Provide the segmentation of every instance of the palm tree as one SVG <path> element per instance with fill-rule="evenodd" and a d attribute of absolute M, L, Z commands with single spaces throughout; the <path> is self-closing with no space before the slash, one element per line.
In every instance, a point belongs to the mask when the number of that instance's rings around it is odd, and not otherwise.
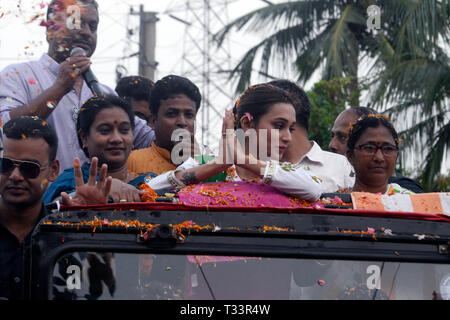
<path fill-rule="evenodd" d="M 381 0 L 375 1 L 359 0 L 305 0 L 272 4 L 238 18 L 215 35 L 219 46 L 233 29 L 260 33 L 266 35 L 263 40 L 246 52 L 242 59 L 231 72 L 230 78 L 238 78 L 237 92 L 243 91 L 250 83 L 255 61 L 260 57 L 262 71 L 267 74 L 273 58 L 277 56 L 286 61 L 291 61 L 298 72 L 298 81 L 303 85 L 319 70 L 323 80 L 347 77 L 351 77 L 353 91 L 357 93 L 361 83 L 370 84 L 372 105 L 398 118 L 403 112 L 417 114 L 421 117 L 412 117 L 411 126 L 403 132 L 415 143 L 408 144 L 422 147 L 429 146 L 425 166 L 428 181 L 440 170 L 445 151 L 449 146 L 448 104 L 449 100 L 449 55 L 443 47 L 449 43 L 450 0 Z M 378 5 L 381 10 L 381 29 L 376 31 L 367 29 L 367 9 L 370 5 Z M 359 105 L 360 96 L 356 93 L 350 104 Z"/>
<path fill-rule="evenodd" d="M 407 154 L 423 149 L 423 171 L 420 178 L 425 190 L 431 190 L 434 182 L 434 178 L 439 176 L 442 164 L 445 159 L 445 152 L 450 149 L 450 57 L 443 52 L 441 48 L 429 46 L 426 50 L 420 50 L 414 55 L 403 55 L 395 54 L 386 61 L 387 70 L 379 76 L 373 96 L 372 101 L 374 101 L 373 107 L 382 107 L 386 105 L 392 105 L 392 107 L 385 108 L 385 112 L 391 116 L 399 122 L 409 121 L 409 125 L 399 134 L 404 137 Z"/>
<path fill-rule="evenodd" d="M 248 51 L 232 72 L 231 77 L 239 76 L 237 91 L 241 91 L 249 85 L 253 66 L 256 57 L 260 52 L 262 72 L 267 73 L 271 59 L 275 54 L 279 54 L 283 60 L 288 61 L 294 57 L 296 68 L 300 71 L 298 80 L 305 83 L 317 70 L 322 69 L 322 80 L 348 77 L 352 78 L 354 91 L 358 88 L 358 79 L 359 63 L 361 55 L 371 53 L 376 45 L 373 32 L 367 29 L 367 15 L 366 11 L 370 1 L 336 0 L 338 1 L 300 1 L 288 2 L 270 5 L 250 13 L 232 22 L 217 34 L 215 38 L 220 46 L 227 35 L 234 28 L 240 30 L 246 26 L 248 30 L 270 35 Z"/>
<path fill-rule="evenodd" d="M 420 178 L 425 190 L 431 190 L 434 182 L 434 178 L 439 176 L 442 165 L 445 160 L 445 152 L 450 149 L 450 63 L 449 50 L 443 44 L 448 44 L 450 35 L 450 3 L 443 1 L 410 1 L 409 6 L 405 7 L 398 19 L 402 22 L 390 32 L 391 39 L 384 41 L 383 54 L 379 56 L 383 61 L 384 68 L 372 78 L 375 89 L 371 99 L 373 107 L 383 110 L 400 122 L 409 122 L 409 126 L 399 133 L 404 136 L 407 154 L 423 149 L 423 171 Z M 429 21 L 435 21 L 435 25 Z"/>

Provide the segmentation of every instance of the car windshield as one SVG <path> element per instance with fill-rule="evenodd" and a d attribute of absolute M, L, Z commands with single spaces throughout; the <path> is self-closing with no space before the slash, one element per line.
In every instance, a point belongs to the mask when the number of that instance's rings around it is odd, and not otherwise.
<path fill-rule="evenodd" d="M 300 300 L 308 299 L 321 300 L 372 300 L 403 300 L 407 299 L 430 300 L 450 299 L 450 264 L 412 263 L 380 261 L 324 260 L 257 257 L 144 254 L 124 253 L 73 252 L 58 259 L 53 270 L 52 299 L 93 300 L 129 299 L 168 300 L 224 300 L 228 299 L 239 300 L 277 300 L 281 299 Z"/>

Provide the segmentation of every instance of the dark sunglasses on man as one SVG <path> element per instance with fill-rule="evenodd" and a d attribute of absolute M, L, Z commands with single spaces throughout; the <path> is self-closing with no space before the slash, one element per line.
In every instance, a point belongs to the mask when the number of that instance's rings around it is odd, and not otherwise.
<path fill-rule="evenodd" d="M 0 173 L 4 175 L 10 175 L 17 166 L 20 172 L 24 178 L 29 179 L 33 179 L 39 176 L 41 170 L 48 168 L 50 165 L 50 163 L 45 166 L 42 166 L 37 163 L 29 161 L 14 160 L 4 157 L 0 159 Z"/>

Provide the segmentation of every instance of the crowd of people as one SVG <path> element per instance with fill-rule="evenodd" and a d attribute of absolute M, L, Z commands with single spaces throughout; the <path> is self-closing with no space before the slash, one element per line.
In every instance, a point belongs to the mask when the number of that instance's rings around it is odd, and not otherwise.
<path fill-rule="evenodd" d="M 155 83 L 141 76 L 123 77 L 114 90 L 104 85 L 100 85 L 104 94 L 94 95 L 82 75 L 89 69 L 96 46 L 99 17 L 98 6 L 95 1 L 83 0 L 80 29 L 69 29 L 64 26 L 65 1 L 52 1 L 48 8 L 47 40 L 50 48 L 38 60 L 9 65 L 0 73 L 0 113 L 3 126 L 3 154 L 0 160 L 0 297 L 19 298 L 23 295 L 25 252 L 29 250 L 31 232 L 41 218 L 47 214 L 45 205 L 58 200 L 66 205 L 82 205 L 112 202 L 141 202 L 143 191 L 139 187 L 143 182 L 155 190 L 178 189 L 219 176 L 228 181 L 261 181 L 274 187 L 284 194 L 311 201 L 318 200 L 323 193 L 361 191 L 386 194 L 424 192 L 417 183 L 395 172 L 400 140 L 390 120 L 368 108 L 358 107 L 347 109 L 338 116 L 330 133 L 332 137 L 328 152 L 308 137 L 310 106 L 304 90 L 290 80 L 279 80 L 252 86 L 242 94 L 232 109 L 225 111 L 219 154 L 213 156 L 210 146 L 199 145 L 195 139 L 195 125 L 202 98 L 198 87 L 187 78 L 176 75 L 166 76 Z M 183 130 L 190 139 L 178 141 L 173 138 L 176 130 Z M 74 47 L 81 47 L 86 54 L 70 55 Z M 243 132 L 246 138 L 240 143 L 237 131 Z M 248 142 L 253 133 L 257 144 Z"/>

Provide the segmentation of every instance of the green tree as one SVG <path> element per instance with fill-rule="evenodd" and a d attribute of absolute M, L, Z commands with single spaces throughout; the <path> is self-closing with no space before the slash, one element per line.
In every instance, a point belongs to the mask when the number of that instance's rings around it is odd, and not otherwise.
<path fill-rule="evenodd" d="M 324 0 L 320 1 L 293 1 L 269 5 L 239 18 L 227 26 L 216 35 L 219 46 L 232 29 L 242 30 L 259 33 L 264 35 L 270 34 L 259 43 L 248 51 L 231 73 L 231 77 L 239 77 L 237 91 L 242 91 L 249 85 L 255 58 L 260 54 L 262 72 L 267 73 L 273 55 L 279 55 L 283 60 L 288 61 L 294 56 L 295 66 L 299 72 L 298 80 L 303 83 L 310 79 L 317 70 L 322 69 L 322 80 L 349 77 L 352 81 L 352 87 L 355 92 L 358 87 L 358 73 L 362 56 L 369 55 L 373 56 L 376 52 L 377 42 L 373 31 L 367 29 L 367 9 L 370 4 L 375 4 L 375 1 L 362 1 L 340 0 L 333 1 Z M 353 101 L 353 105 L 359 105 L 359 98 L 356 94 Z"/>
<path fill-rule="evenodd" d="M 350 78 L 336 78 L 329 81 L 322 80 L 314 84 L 313 88 L 307 92 L 307 94 L 311 104 L 311 114 L 309 134 L 309 138 L 315 141 L 321 146 L 326 149 L 330 142 L 331 138 L 330 133 L 336 118 L 345 108 L 351 105 L 354 95 L 359 94 L 362 90 L 353 91 L 352 86 L 352 82 Z"/>
<path fill-rule="evenodd" d="M 403 129 L 400 133 L 404 140 L 405 151 L 410 154 L 421 150 L 424 157 L 420 179 L 426 191 L 435 191 L 435 180 L 440 174 L 446 151 L 450 150 L 450 61 L 448 47 L 441 45 L 450 43 L 450 3 L 443 1 L 415 1 L 407 9 L 401 18 L 402 23 L 396 32 L 392 31 L 394 37 L 385 43 L 384 53 L 382 57 L 385 68 L 372 78 L 374 90 L 372 107 L 383 110 L 399 123 L 408 123 L 407 127 Z M 440 22 L 440 28 L 436 29 L 430 28 L 430 21 L 434 20 Z"/>

